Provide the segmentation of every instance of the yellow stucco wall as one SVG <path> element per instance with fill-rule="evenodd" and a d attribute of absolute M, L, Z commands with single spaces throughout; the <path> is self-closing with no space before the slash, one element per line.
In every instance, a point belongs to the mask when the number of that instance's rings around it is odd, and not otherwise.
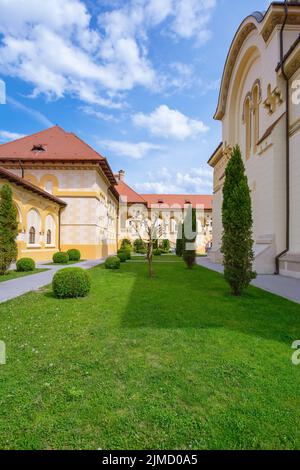
<path fill-rule="evenodd" d="M 26 257 L 30 257 L 37 261 L 46 261 L 51 259 L 54 253 L 58 251 L 59 229 L 59 206 L 58 204 L 31 192 L 24 188 L 8 181 L 0 177 L 0 187 L 7 183 L 11 186 L 13 193 L 13 199 L 18 211 L 19 229 L 19 233 L 17 238 L 18 252 L 18 258 Z M 37 214 L 36 218 L 39 223 L 36 234 L 37 242 L 33 245 L 29 245 L 30 216 L 31 210 Z M 53 244 L 47 246 L 47 227 L 46 223 L 48 215 L 52 216 L 55 226 L 55 233 L 52 233 Z"/>

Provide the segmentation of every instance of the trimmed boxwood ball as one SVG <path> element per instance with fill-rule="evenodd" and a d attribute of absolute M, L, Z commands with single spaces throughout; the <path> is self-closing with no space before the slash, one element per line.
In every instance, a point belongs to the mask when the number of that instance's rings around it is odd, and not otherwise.
<path fill-rule="evenodd" d="M 121 263 L 120 259 L 116 256 L 112 256 L 112 257 L 107 258 L 105 262 L 105 268 L 108 269 L 120 269 L 120 265 Z"/>
<path fill-rule="evenodd" d="M 81 257 L 81 254 L 79 250 L 77 249 L 71 249 L 67 251 L 69 258 L 70 261 L 80 261 Z"/>
<path fill-rule="evenodd" d="M 123 263 L 127 261 L 127 254 L 123 251 L 118 251 L 117 257 L 120 259 L 121 263 Z"/>
<path fill-rule="evenodd" d="M 91 283 L 90 276 L 87 271 L 83 269 L 78 267 L 72 268 L 66 268 L 58 271 L 54 276 L 52 283 L 53 290 L 55 297 L 62 299 L 67 298 L 78 298 L 87 296 L 89 292 L 91 287 Z"/>
<path fill-rule="evenodd" d="M 53 262 L 56 264 L 67 264 L 69 261 L 69 257 L 68 253 L 64 252 L 58 252 L 53 255 Z"/>
<path fill-rule="evenodd" d="M 27 272 L 34 271 L 36 267 L 35 261 L 33 259 L 29 258 L 23 258 L 19 260 L 18 260 L 16 264 L 18 273 L 19 272 Z"/>

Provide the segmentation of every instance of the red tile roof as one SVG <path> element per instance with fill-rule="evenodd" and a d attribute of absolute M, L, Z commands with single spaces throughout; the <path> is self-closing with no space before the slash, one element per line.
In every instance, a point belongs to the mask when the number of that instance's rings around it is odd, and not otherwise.
<path fill-rule="evenodd" d="M 118 181 L 118 183 L 116 187 L 116 189 L 119 194 L 120 198 L 122 197 L 126 197 L 127 199 L 127 203 L 133 204 L 134 203 L 147 204 L 143 197 L 136 192 L 129 186 L 123 181 Z"/>
<path fill-rule="evenodd" d="M 0 162 L 15 161 L 29 162 L 36 161 L 40 161 L 89 162 L 98 162 L 111 184 L 117 184 L 112 171 L 106 159 L 73 133 L 67 132 L 58 125 L 48 129 L 17 140 L 0 145 Z M 45 150 L 33 150 L 37 147 L 41 147 Z"/>
<path fill-rule="evenodd" d="M 187 204 L 192 204 L 193 208 L 196 208 L 196 206 L 203 205 L 206 210 L 212 210 L 212 201 L 213 197 L 210 195 L 181 195 L 159 194 L 141 194 L 142 198 L 147 201 L 148 208 L 152 205 L 158 205 L 179 206 L 182 208 Z"/>
<path fill-rule="evenodd" d="M 17 185 L 21 186 L 30 191 L 50 200 L 62 206 L 66 206 L 67 204 L 65 202 L 58 198 L 43 190 L 24 179 L 5 169 L 0 167 L 0 177 L 2 177 L 7 180 Z"/>

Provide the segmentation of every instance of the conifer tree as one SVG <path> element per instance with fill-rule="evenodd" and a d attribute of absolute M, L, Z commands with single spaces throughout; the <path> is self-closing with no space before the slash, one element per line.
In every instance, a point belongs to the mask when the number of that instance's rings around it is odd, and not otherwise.
<path fill-rule="evenodd" d="M 178 228 L 176 244 L 176 255 L 180 257 L 184 256 L 183 255 L 183 224 L 181 223 L 179 223 Z"/>
<path fill-rule="evenodd" d="M 4 184 L 0 191 L 0 275 L 5 274 L 12 262 L 14 262 L 17 258 L 17 248 L 16 239 L 18 232 L 17 211 L 13 203 L 12 192 L 11 188 L 8 184 Z"/>
<path fill-rule="evenodd" d="M 183 258 L 188 268 L 192 269 L 195 263 L 196 257 L 196 251 L 195 247 L 196 239 L 196 231 L 197 227 L 196 218 L 196 210 L 192 208 L 192 205 L 190 205 L 187 212 L 184 222 L 183 239 Z"/>
<path fill-rule="evenodd" d="M 233 295 L 240 296 L 250 283 L 256 276 L 252 269 L 254 257 L 252 234 L 252 228 L 253 222 L 252 215 L 250 191 L 243 161 L 239 146 L 235 146 L 233 150 L 231 158 L 227 165 L 225 173 L 225 181 L 223 189 L 223 200 L 222 215 L 223 229 L 222 246 L 221 250 L 224 256 L 224 273 L 226 281 L 229 283 Z"/>

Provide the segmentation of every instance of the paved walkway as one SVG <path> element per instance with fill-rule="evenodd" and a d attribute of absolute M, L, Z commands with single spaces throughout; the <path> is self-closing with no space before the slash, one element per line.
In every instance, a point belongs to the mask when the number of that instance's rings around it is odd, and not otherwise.
<path fill-rule="evenodd" d="M 76 264 L 66 266 L 58 265 L 47 265 L 40 263 L 37 264 L 37 268 L 49 269 L 50 270 L 36 274 L 30 275 L 23 277 L 0 283 L 0 303 L 20 296 L 31 291 L 35 291 L 51 283 L 54 275 L 57 271 L 65 267 L 80 267 L 84 269 L 89 269 L 103 263 L 103 258 L 98 260 L 93 260 L 86 261 Z"/>
<path fill-rule="evenodd" d="M 252 283 L 252 285 L 295 302 L 300 304 L 300 279 L 296 279 L 278 275 L 258 275 L 256 279 Z M 197 264 L 220 273 L 223 273 L 223 266 L 219 264 L 213 263 L 206 258 L 197 258 Z"/>

